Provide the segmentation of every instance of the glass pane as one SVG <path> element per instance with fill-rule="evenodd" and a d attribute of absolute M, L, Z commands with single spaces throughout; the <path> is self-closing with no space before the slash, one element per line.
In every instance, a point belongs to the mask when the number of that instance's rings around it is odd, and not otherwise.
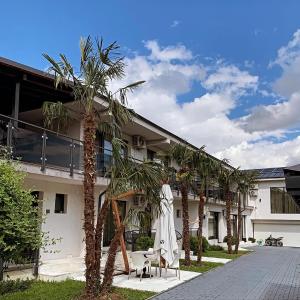
<path fill-rule="evenodd" d="M 47 137 L 48 137 L 46 145 L 46 166 L 56 166 L 64 168 L 69 170 L 70 166 L 70 158 L 71 144 L 71 140 L 68 139 L 63 137 L 48 133 Z"/>
<path fill-rule="evenodd" d="M 84 159 L 83 152 L 83 146 L 81 142 L 79 141 L 74 141 L 73 156 L 73 161 L 74 171 L 76 172 L 83 171 L 83 157 Z"/>
<path fill-rule="evenodd" d="M 7 142 L 7 121 L 3 120 L 0 119 L 0 145 L 5 146 Z"/>
<path fill-rule="evenodd" d="M 42 142 L 42 133 L 32 131 L 27 129 L 19 128 L 14 128 L 13 131 L 12 143 L 13 147 L 13 157 L 16 159 L 20 159 L 21 161 L 38 164 L 41 164 Z"/>

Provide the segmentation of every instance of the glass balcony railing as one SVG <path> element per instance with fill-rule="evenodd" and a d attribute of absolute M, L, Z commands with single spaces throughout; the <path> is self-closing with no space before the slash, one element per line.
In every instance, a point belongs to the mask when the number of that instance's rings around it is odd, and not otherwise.
<path fill-rule="evenodd" d="M 47 168 L 53 168 L 69 172 L 71 176 L 75 173 L 82 173 L 83 169 L 83 142 L 38 126 L 14 119 L 0 114 L 0 145 L 8 148 L 13 159 L 40 166 L 41 170 L 43 171 Z M 98 175 L 103 176 L 108 172 L 112 163 L 112 155 L 110 150 L 104 149 L 97 147 L 96 152 L 96 166 Z"/>

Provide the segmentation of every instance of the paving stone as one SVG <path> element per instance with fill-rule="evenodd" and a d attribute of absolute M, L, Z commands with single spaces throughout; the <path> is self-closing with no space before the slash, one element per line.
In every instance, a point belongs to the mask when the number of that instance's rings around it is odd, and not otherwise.
<path fill-rule="evenodd" d="M 271 300 L 275 299 L 282 300 L 300 300 L 300 248 L 293 248 L 285 247 L 281 248 L 271 247 L 255 247 L 253 252 L 229 263 L 220 268 L 214 270 L 163 293 L 154 298 L 156 300 L 180 300 L 208 300 L 212 299 L 223 300 L 252 300 L 256 299 L 263 300 Z"/>

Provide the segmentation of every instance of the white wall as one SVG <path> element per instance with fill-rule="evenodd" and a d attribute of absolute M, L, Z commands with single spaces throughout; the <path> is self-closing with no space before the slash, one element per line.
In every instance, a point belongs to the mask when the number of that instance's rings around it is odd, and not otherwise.
<path fill-rule="evenodd" d="M 43 213 L 45 220 L 42 226 L 42 232 L 48 232 L 49 237 L 56 239 L 62 238 L 62 240 L 57 242 L 55 246 L 50 246 L 45 249 L 49 252 L 54 251 L 57 253 L 47 253 L 41 250 L 41 256 L 42 260 L 54 259 L 71 256 L 75 257 L 80 255 L 82 247 L 83 236 L 82 232 L 83 206 L 83 197 L 82 186 L 78 185 L 73 185 L 63 184 L 46 181 L 40 181 L 27 178 L 25 182 L 26 186 L 33 190 L 37 190 L 43 192 L 43 201 L 42 205 L 43 209 Z M 56 193 L 65 194 L 67 195 L 67 212 L 64 214 L 60 214 L 54 213 Z M 46 210 L 51 211 L 46 214 Z"/>
<path fill-rule="evenodd" d="M 262 239 L 264 242 L 266 238 L 272 234 L 272 236 L 276 238 L 279 237 L 284 237 L 282 241 L 285 247 L 286 246 L 300 247 L 300 223 L 298 224 L 286 224 L 282 222 L 278 223 L 275 223 L 257 224 L 254 225 L 255 233 L 255 237 L 257 240 Z"/>
<path fill-rule="evenodd" d="M 273 187 L 285 187 L 285 183 L 284 179 L 280 179 L 282 180 L 271 180 L 259 181 L 258 184 L 258 196 L 256 197 L 255 204 L 255 208 L 251 214 L 251 218 L 255 220 L 263 220 L 267 219 L 272 220 L 300 220 L 300 214 L 277 214 L 271 213 L 270 188 Z"/>
<path fill-rule="evenodd" d="M 285 182 L 283 178 L 278 180 L 263 180 L 258 182 L 258 194 L 255 200 L 255 208 L 251 214 L 251 218 L 254 228 L 254 237 L 257 239 L 261 239 L 264 241 L 271 233 L 273 237 L 284 236 L 283 242 L 285 246 L 296 246 L 300 247 L 300 214 L 277 214 L 271 213 L 271 198 L 270 187 L 285 187 Z"/>

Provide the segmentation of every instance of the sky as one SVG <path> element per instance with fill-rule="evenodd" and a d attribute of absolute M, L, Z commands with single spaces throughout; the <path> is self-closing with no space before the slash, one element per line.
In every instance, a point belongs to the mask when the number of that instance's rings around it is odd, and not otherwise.
<path fill-rule="evenodd" d="M 99 0 L 73 1 L 16 0 L 1 2 L 0 35 L 0 56 L 43 70 L 48 66 L 41 53 L 57 57 L 58 53 L 65 53 L 76 67 L 78 62 L 80 37 L 103 37 L 107 44 L 114 41 L 119 43 L 126 62 L 126 77 L 121 81 L 111 83 L 111 90 L 138 80 L 146 80 L 145 84 L 128 97 L 129 106 L 142 115 L 197 146 L 205 145 L 208 152 L 220 158 L 227 158 L 233 166 L 244 168 L 279 167 L 300 163 L 300 1 L 232 0 L 189 1 L 169 0 L 159 1 L 117 0 L 103 1 Z"/>

